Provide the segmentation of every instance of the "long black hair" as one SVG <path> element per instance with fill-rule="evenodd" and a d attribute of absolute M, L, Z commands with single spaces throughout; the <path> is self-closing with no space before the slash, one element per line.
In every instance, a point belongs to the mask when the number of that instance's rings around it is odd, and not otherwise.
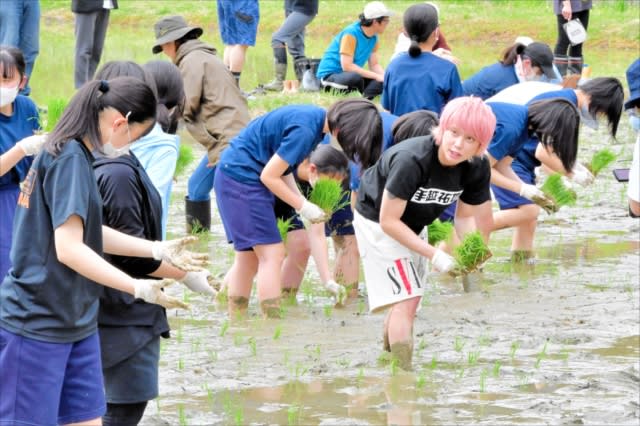
<path fill-rule="evenodd" d="M 164 132 L 172 134 L 176 134 L 179 119 L 182 115 L 184 107 L 185 97 L 183 80 L 178 67 L 171 62 L 160 60 L 154 60 L 143 65 L 144 70 L 148 72 L 152 77 L 157 87 L 158 95 L 158 108 L 157 119 Z"/>
<path fill-rule="evenodd" d="M 438 26 L 438 14 L 437 10 L 432 4 L 421 3 L 410 6 L 405 12 L 403 18 L 403 23 L 405 31 L 411 42 L 408 52 L 411 57 L 415 57 L 420 56 L 421 50 L 419 43 L 426 42 Z"/>
<path fill-rule="evenodd" d="M 599 114 L 604 114 L 607 118 L 610 133 L 615 139 L 619 122 L 623 111 L 624 95 L 624 90 L 622 84 L 618 79 L 610 77 L 598 77 L 590 80 L 578 87 L 579 90 L 590 96 L 589 109 L 590 114 L 595 117 Z"/>
<path fill-rule="evenodd" d="M 99 68 L 94 77 L 95 80 L 110 80 L 119 77 L 133 77 L 143 81 L 149 86 L 154 93 L 154 95 L 157 99 L 157 90 L 155 82 L 152 76 L 147 72 L 138 64 L 132 61 L 127 61 L 120 60 L 116 61 L 109 61 Z"/>
<path fill-rule="evenodd" d="M 551 147 L 553 151 L 560 159 L 565 170 L 572 170 L 576 160 L 578 149 L 578 142 L 580 118 L 579 112 L 573 103 L 563 98 L 552 98 L 545 100 L 538 101 L 531 103 L 528 107 L 528 124 L 530 134 L 536 134 L 540 142 L 547 147 Z"/>
<path fill-rule="evenodd" d="M 337 140 L 348 158 L 358 163 L 364 168 L 371 167 L 379 157 L 382 149 L 382 122 L 379 112 L 376 107 L 370 100 L 353 98 L 341 100 L 333 104 L 327 111 L 327 120 L 329 129 L 332 134 L 337 130 Z"/>
<path fill-rule="evenodd" d="M 136 78 L 130 77 L 118 77 L 111 80 L 96 80 L 88 82 L 79 89 L 70 101 L 54 129 L 49 135 L 45 144 L 45 149 L 54 156 L 58 155 L 69 140 L 87 138 L 94 150 L 102 151 L 102 139 L 100 131 L 100 112 L 108 108 L 113 108 L 124 116 L 128 116 L 128 123 L 141 123 L 151 120 L 155 121 L 156 111 L 156 98 L 151 88 L 145 83 Z"/>

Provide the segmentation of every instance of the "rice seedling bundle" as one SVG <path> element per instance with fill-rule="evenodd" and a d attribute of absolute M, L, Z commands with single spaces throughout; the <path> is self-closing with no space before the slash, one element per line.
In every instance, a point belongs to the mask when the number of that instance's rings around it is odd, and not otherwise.
<path fill-rule="evenodd" d="M 433 246 L 441 241 L 448 241 L 452 235 L 453 229 L 453 223 L 448 221 L 443 222 L 437 219 L 430 224 L 429 224 L 427 229 L 428 235 L 428 243 Z"/>
<path fill-rule="evenodd" d="M 287 237 L 287 235 L 292 226 L 292 223 L 293 217 L 288 218 L 290 219 L 284 220 L 281 218 L 277 218 L 277 226 L 283 243 L 286 243 Z"/>
<path fill-rule="evenodd" d="M 349 202 L 342 202 L 347 192 L 343 190 L 341 182 L 335 179 L 321 176 L 315 184 L 309 196 L 309 201 L 321 208 L 329 216 L 342 207 Z"/>
<path fill-rule="evenodd" d="M 49 101 L 47 105 L 46 122 L 44 128 L 44 132 L 48 133 L 52 131 L 59 120 L 65 109 L 67 105 L 67 100 L 58 98 L 54 98 Z"/>
<path fill-rule="evenodd" d="M 473 231 L 473 232 L 466 234 L 460 245 L 454 248 L 454 257 L 456 261 L 456 266 L 453 271 L 454 276 L 455 275 L 467 274 L 474 271 L 488 259 L 492 256 L 492 254 L 479 231 Z"/>
<path fill-rule="evenodd" d="M 541 188 L 547 197 L 551 198 L 557 207 L 557 208 L 568 205 L 575 205 L 577 197 L 576 192 L 566 187 L 562 179 L 562 174 L 556 173 L 547 178 Z"/>
<path fill-rule="evenodd" d="M 174 174 L 174 178 L 176 178 L 184 173 L 189 164 L 195 159 L 194 155 L 193 150 L 191 146 L 185 144 L 181 144 L 179 150 L 179 155 L 177 160 Z"/>
<path fill-rule="evenodd" d="M 593 175 L 595 176 L 603 169 L 616 159 L 616 155 L 610 150 L 606 148 L 599 151 L 594 154 L 589 165 L 587 166 Z"/>

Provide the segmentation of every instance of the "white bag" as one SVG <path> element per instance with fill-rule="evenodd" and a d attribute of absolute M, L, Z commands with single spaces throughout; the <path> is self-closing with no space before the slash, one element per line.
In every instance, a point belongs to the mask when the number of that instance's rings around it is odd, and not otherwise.
<path fill-rule="evenodd" d="M 587 39 L 587 33 L 585 29 L 580 20 L 577 18 L 572 20 L 571 20 L 564 24 L 563 27 L 567 34 L 568 38 L 570 42 L 573 46 L 581 44 Z"/>

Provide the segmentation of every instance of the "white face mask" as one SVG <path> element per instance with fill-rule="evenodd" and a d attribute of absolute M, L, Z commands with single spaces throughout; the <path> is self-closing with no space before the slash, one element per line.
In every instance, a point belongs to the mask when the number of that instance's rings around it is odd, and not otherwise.
<path fill-rule="evenodd" d="M 15 99 L 19 91 L 19 86 L 11 88 L 4 87 L 0 87 L 0 107 L 3 107 L 12 103 Z"/>
<path fill-rule="evenodd" d="M 128 112 L 125 118 L 127 121 L 127 132 L 129 143 L 119 148 L 115 148 L 112 143 L 111 139 L 105 144 L 103 144 L 103 152 L 106 157 L 111 159 L 119 157 L 125 155 L 129 155 L 131 145 L 132 145 L 130 132 L 128 122 L 128 118 L 131 112 Z"/>

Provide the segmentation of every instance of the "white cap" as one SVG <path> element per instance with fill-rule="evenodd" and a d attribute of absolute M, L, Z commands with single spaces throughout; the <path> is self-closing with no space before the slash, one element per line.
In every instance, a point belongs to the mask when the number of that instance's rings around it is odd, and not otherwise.
<path fill-rule="evenodd" d="M 366 4 L 363 13 L 365 19 L 373 19 L 392 16 L 393 14 L 382 2 L 378 1 L 373 1 Z"/>
<path fill-rule="evenodd" d="M 527 36 L 518 36 L 515 40 L 514 42 L 517 43 L 527 46 L 532 43 L 533 43 L 533 39 Z"/>

